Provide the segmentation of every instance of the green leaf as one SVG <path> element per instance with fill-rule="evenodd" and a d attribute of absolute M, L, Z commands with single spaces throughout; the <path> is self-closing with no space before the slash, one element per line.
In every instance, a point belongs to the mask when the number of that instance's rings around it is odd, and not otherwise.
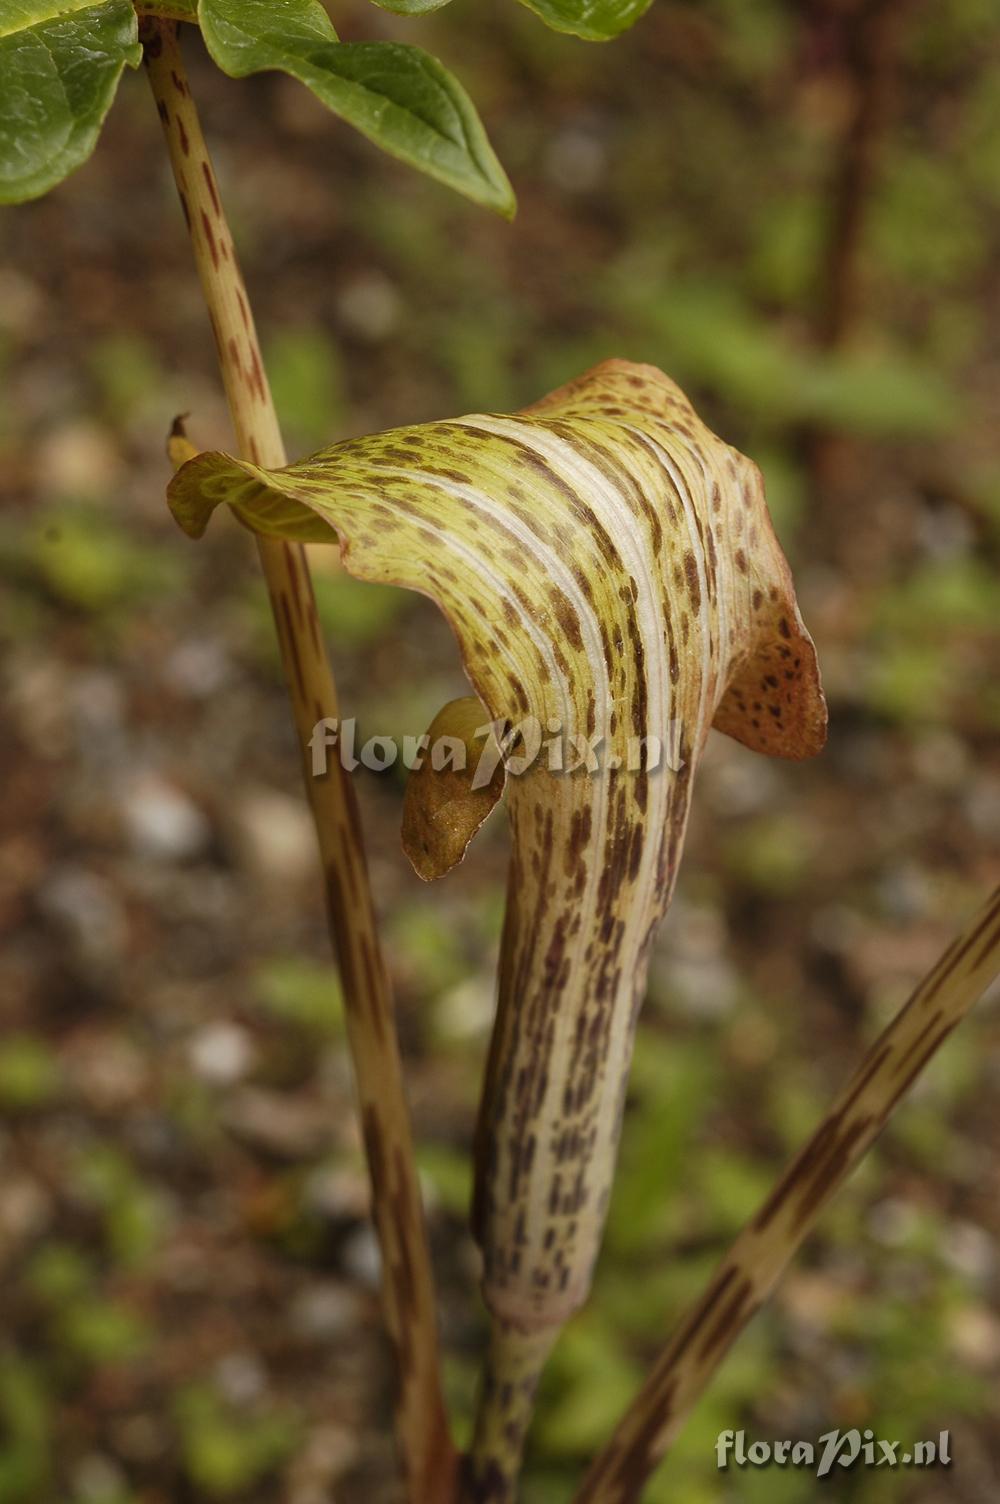
<path fill-rule="evenodd" d="M 553 30 L 571 34 L 590 41 L 604 41 L 615 37 L 632 26 L 649 7 L 651 0 L 521 0 L 525 5 L 534 12 Z"/>
<path fill-rule="evenodd" d="M 340 43 L 319 0 L 286 0 L 279 10 L 270 0 L 200 0 L 200 21 L 208 50 L 225 73 L 240 78 L 264 70 L 284 71 L 310 88 L 325 105 L 384 150 L 480 203 L 511 218 L 515 205 L 512 189 L 493 151 L 473 105 L 463 88 L 435 58 L 415 47 L 389 42 Z"/>
<path fill-rule="evenodd" d="M 22 202 L 44 194 L 86 160 L 92 152 L 125 63 L 136 66 L 142 57 L 137 40 L 137 19 L 129 0 L 109 0 L 99 4 L 80 0 L 8 0 L 0 17 L 0 203 Z"/>
<path fill-rule="evenodd" d="M 383 9 L 399 15 L 414 16 L 427 14 L 443 7 L 450 0 L 374 0 L 373 2 Z"/>

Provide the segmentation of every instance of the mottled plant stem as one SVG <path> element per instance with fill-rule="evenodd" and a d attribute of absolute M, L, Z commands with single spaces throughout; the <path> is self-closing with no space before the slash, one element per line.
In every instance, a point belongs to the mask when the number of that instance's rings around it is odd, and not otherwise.
<path fill-rule="evenodd" d="M 331 758 L 325 776 L 312 776 L 308 743 L 318 720 L 339 717 L 336 690 L 320 632 L 307 561 L 302 547 L 258 536 L 258 549 L 268 588 L 304 764 L 305 780 L 324 868 L 329 925 L 343 981 L 347 1021 L 373 1196 L 373 1211 L 383 1258 L 383 1304 L 398 1366 L 397 1430 L 407 1483 L 407 1504 L 447 1504 L 456 1465 L 443 1402 L 431 1265 L 417 1179 L 389 981 L 377 938 L 374 908 L 353 789 L 337 758 Z M 174 22 L 146 20 L 142 26 L 146 65 L 192 243 L 240 453 L 261 465 L 282 466 L 286 458 L 242 277 L 183 65 Z"/>
<path fill-rule="evenodd" d="M 524 1333 L 496 1320 L 491 1325 L 490 1345 L 483 1368 L 483 1390 L 480 1394 L 473 1439 L 468 1456 L 463 1461 L 461 1496 L 462 1504 L 514 1504 L 525 1443 L 533 1415 L 536 1392 L 544 1366 L 561 1331 L 559 1323 Z"/>
<path fill-rule="evenodd" d="M 765 1204 L 739 1236 L 699 1302 L 687 1313 L 606 1447 L 595 1457 L 574 1504 L 635 1504 L 648 1477 L 666 1453 L 726 1353 L 771 1291 L 831 1197 L 859 1162 L 932 1057 L 1000 970 L 1000 892 L 997 888 L 870 1049 L 814 1135 L 785 1172 Z"/>

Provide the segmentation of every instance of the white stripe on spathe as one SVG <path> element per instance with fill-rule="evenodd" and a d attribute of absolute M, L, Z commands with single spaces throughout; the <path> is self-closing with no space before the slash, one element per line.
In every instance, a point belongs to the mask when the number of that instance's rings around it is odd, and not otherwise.
<path fill-rule="evenodd" d="M 468 421 L 497 434 L 515 438 L 542 458 L 578 494 L 586 497 L 608 529 L 625 566 L 638 583 L 637 612 L 644 651 L 648 727 L 668 726 L 673 705 L 673 689 L 666 646 L 661 593 L 651 549 L 644 547 L 645 525 L 600 467 L 589 460 L 564 437 L 544 429 L 543 420 L 534 420 L 529 430 L 515 420 L 477 416 Z M 646 828 L 634 896 L 626 917 L 626 942 L 621 951 L 621 984 L 611 1012 L 614 1022 L 603 1067 L 607 1080 L 623 1079 L 633 1036 L 632 993 L 659 881 L 659 841 L 655 838 L 666 824 L 671 792 L 671 780 L 663 768 L 647 781 Z M 604 1141 L 594 1155 L 591 1169 L 611 1171 L 617 1140 L 615 1112 L 607 1106 L 600 1116 Z M 599 873 L 592 869 L 590 891 Z M 703 600 L 708 601 L 707 587 L 702 582 Z M 702 633 L 703 649 L 708 634 Z"/>
<path fill-rule="evenodd" d="M 711 598 L 707 586 L 707 573 L 705 556 L 693 517 L 693 502 L 684 477 L 680 474 L 671 458 L 657 441 L 632 425 L 623 425 L 654 455 L 670 478 L 683 509 L 692 551 L 696 564 L 702 608 L 698 622 L 701 649 L 702 679 L 696 730 L 692 745 L 696 749 L 700 748 L 704 730 L 706 702 L 712 677 L 710 617 Z"/>
<path fill-rule="evenodd" d="M 467 484 L 423 473 L 416 475 L 394 467 L 387 467 L 396 476 L 426 485 L 430 480 L 435 488 L 475 508 L 485 517 L 502 523 L 536 559 L 543 571 L 560 585 L 578 614 L 587 658 L 593 677 L 599 724 L 606 725 L 611 691 L 600 628 L 594 610 L 572 573 L 558 555 L 543 547 L 528 527 L 487 493 Z M 592 830 L 591 857 L 588 863 L 586 890 L 580 899 L 580 911 L 588 915 L 596 912 L 598 887 L 602 868 L 597 856 L 603 850 L 608 828 L 608 779 L 599 776 L 590 780 Z M 585 961 L 585 950 L 593 938 L 586 926 L 582 926 L 567 949 L 572 969 L 578 976 Z M 546 1092 L 547 1101 L 543 1117 L 555 1111 L 562 1083 L 557 1073 L 553 1073 Z M 576 1025 L 572 1016 L 559 1016 L 556 1021 L 556 1031 L 569 1037 Z"/>

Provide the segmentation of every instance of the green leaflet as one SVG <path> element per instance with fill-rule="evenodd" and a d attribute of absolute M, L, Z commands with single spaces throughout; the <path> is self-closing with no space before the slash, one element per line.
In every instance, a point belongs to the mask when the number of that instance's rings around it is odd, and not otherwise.
<path fill-rule="evenodd" d="M 515 208 L 513 192 L 469 97 L 459 83 L 435 58 L 415 47 L 390 42 L 340 43 L 319 0 L 286 0 L 278 7 L 270 0 L 200 0 L 199 15 L 207 47 L 218 65 L 231 76 L 242 77 L 264 70 L 284 70 L 311 89 L 325 105 L 383 149 L 470 198 L 510 218 Z"/>
<path fill-rule="evenodd" d="M 450 0 L 373 0 L 380 8 L 401 15 L 414 16 L 426 14 L 443 7 Z"/>
<path fill-rule="evenodd" d="M 0 18 L 0 39 L 53 20 L 57 20 L 95 7 L 95 0 L 7 0 Z"/>
<path fill-rule="evenodd" d="M 651 0 L 521 0 L 525 5 L 534 12 L 553 30 L 572 34 L 589 41 L 602 41 L 614 38 L 633 25 L 649 7 Z"/>
<path fill-rule="evenodd" d="M 129 0 L 106 0 L 98 5 L 84 0 L 45 1 L 9 0 L 0 16 L 0 203 L 15 203 L 41 196 L 86 160 L 94 147 L 125 63 L 135 67 L 140 60 L 136 15 Z"/>
<path fill-rule="evenodd" d="M 524 4 L 542 19 L 551 29 L 593 41 L 609 40 L 631 27 L 649 7 L 651 0 L 521 0 Z M 449 0 L 373 0 L 381 8 L 403 15 L 422 15 L 446 5 Z"/>

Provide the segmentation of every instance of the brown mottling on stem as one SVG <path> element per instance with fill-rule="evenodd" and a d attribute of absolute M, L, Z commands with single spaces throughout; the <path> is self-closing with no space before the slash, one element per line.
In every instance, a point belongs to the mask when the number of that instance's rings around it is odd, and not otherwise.
<path fill-rule="evenodd" d="M 201 167 L 206 186 L 209 192 L 216 215 L 221 217 L 221 205 L 218 196 L 214 180 L 214 175 L 207 161 L 202 161 Z"/>
<path fill-rule="evenodd" d="M 142 18 L 139 22 L 139 39 L 143 47 L 143 55 L 145 64 L 159 59 L 162 54 L 163 46 L 163 39 L 157 22 L 151 18 Z"/>
<path fill-rule="evenodd" d="M 573 1504 L 636 1504 L 646 1480 L 661 1460 L 731 1344 L 772 1289 L 822 1209 L 885 1125 L 886 1120 L 938 1049 L 1000 970 L 1000 891 L 999 887 L 920 985 L 859 1066 L 808 1143 L 789 1166 L 759 1213 L 739 1236 L 700 1300 L 668 1343 L 616 1431 L 592 1463 Z M 980 939 L 985 933 L 992 942 L 984 950 Z"/>
<path fill-rule="evenodd" d="M 215 238 L 207 212 L 203 208 L 200 212 L 200 220 L 201 224 L 214 267 L 218 270 L 219 262 L 219 256 Z"/>
<path fill-rule="evenodd" d="M 264 375 L 259 353 L 254 342 L 250 347 L 250 357 L 252 377 L 254 389 L 262 403 L 268 400 Z"/>
<path fill-rule="evenodd" d="M 370 1173 L 376 1184 L 374 1213 L 383 1259 L 382 1296 L 386 1327 L 404 1365 L 397 1400 L 397 1426 L 408 1504 L 440 1504 L 449 1499 L 456 1460 L 448 1433 L 441 1386 L 433 1286 L 387 973 L 381 958 L 360 825 L 353 813 L 349 777 L 335 758 L 326 777 L 312 778 L 309 738 L 318 719 L 340 719 L 336 691 L 312 604 L 307 565 L 301 546 L 259 538 L 258 550 L 271 597 L 325 875 L 330 934 L 341 966 L 348 1038 L 361 1098 L 377 1124 L 377 1135 L 366 1132 Z M 258 464 L 283 464 L 286 456 L 259 353 L 253 321 L 193 100 L 186 82 L 175 23 L 145 20 L 140 24 L 147 70 L 192 242 L 240 453 Z M 380 1176 L 379 1156 L 392 1167 Z"/>

